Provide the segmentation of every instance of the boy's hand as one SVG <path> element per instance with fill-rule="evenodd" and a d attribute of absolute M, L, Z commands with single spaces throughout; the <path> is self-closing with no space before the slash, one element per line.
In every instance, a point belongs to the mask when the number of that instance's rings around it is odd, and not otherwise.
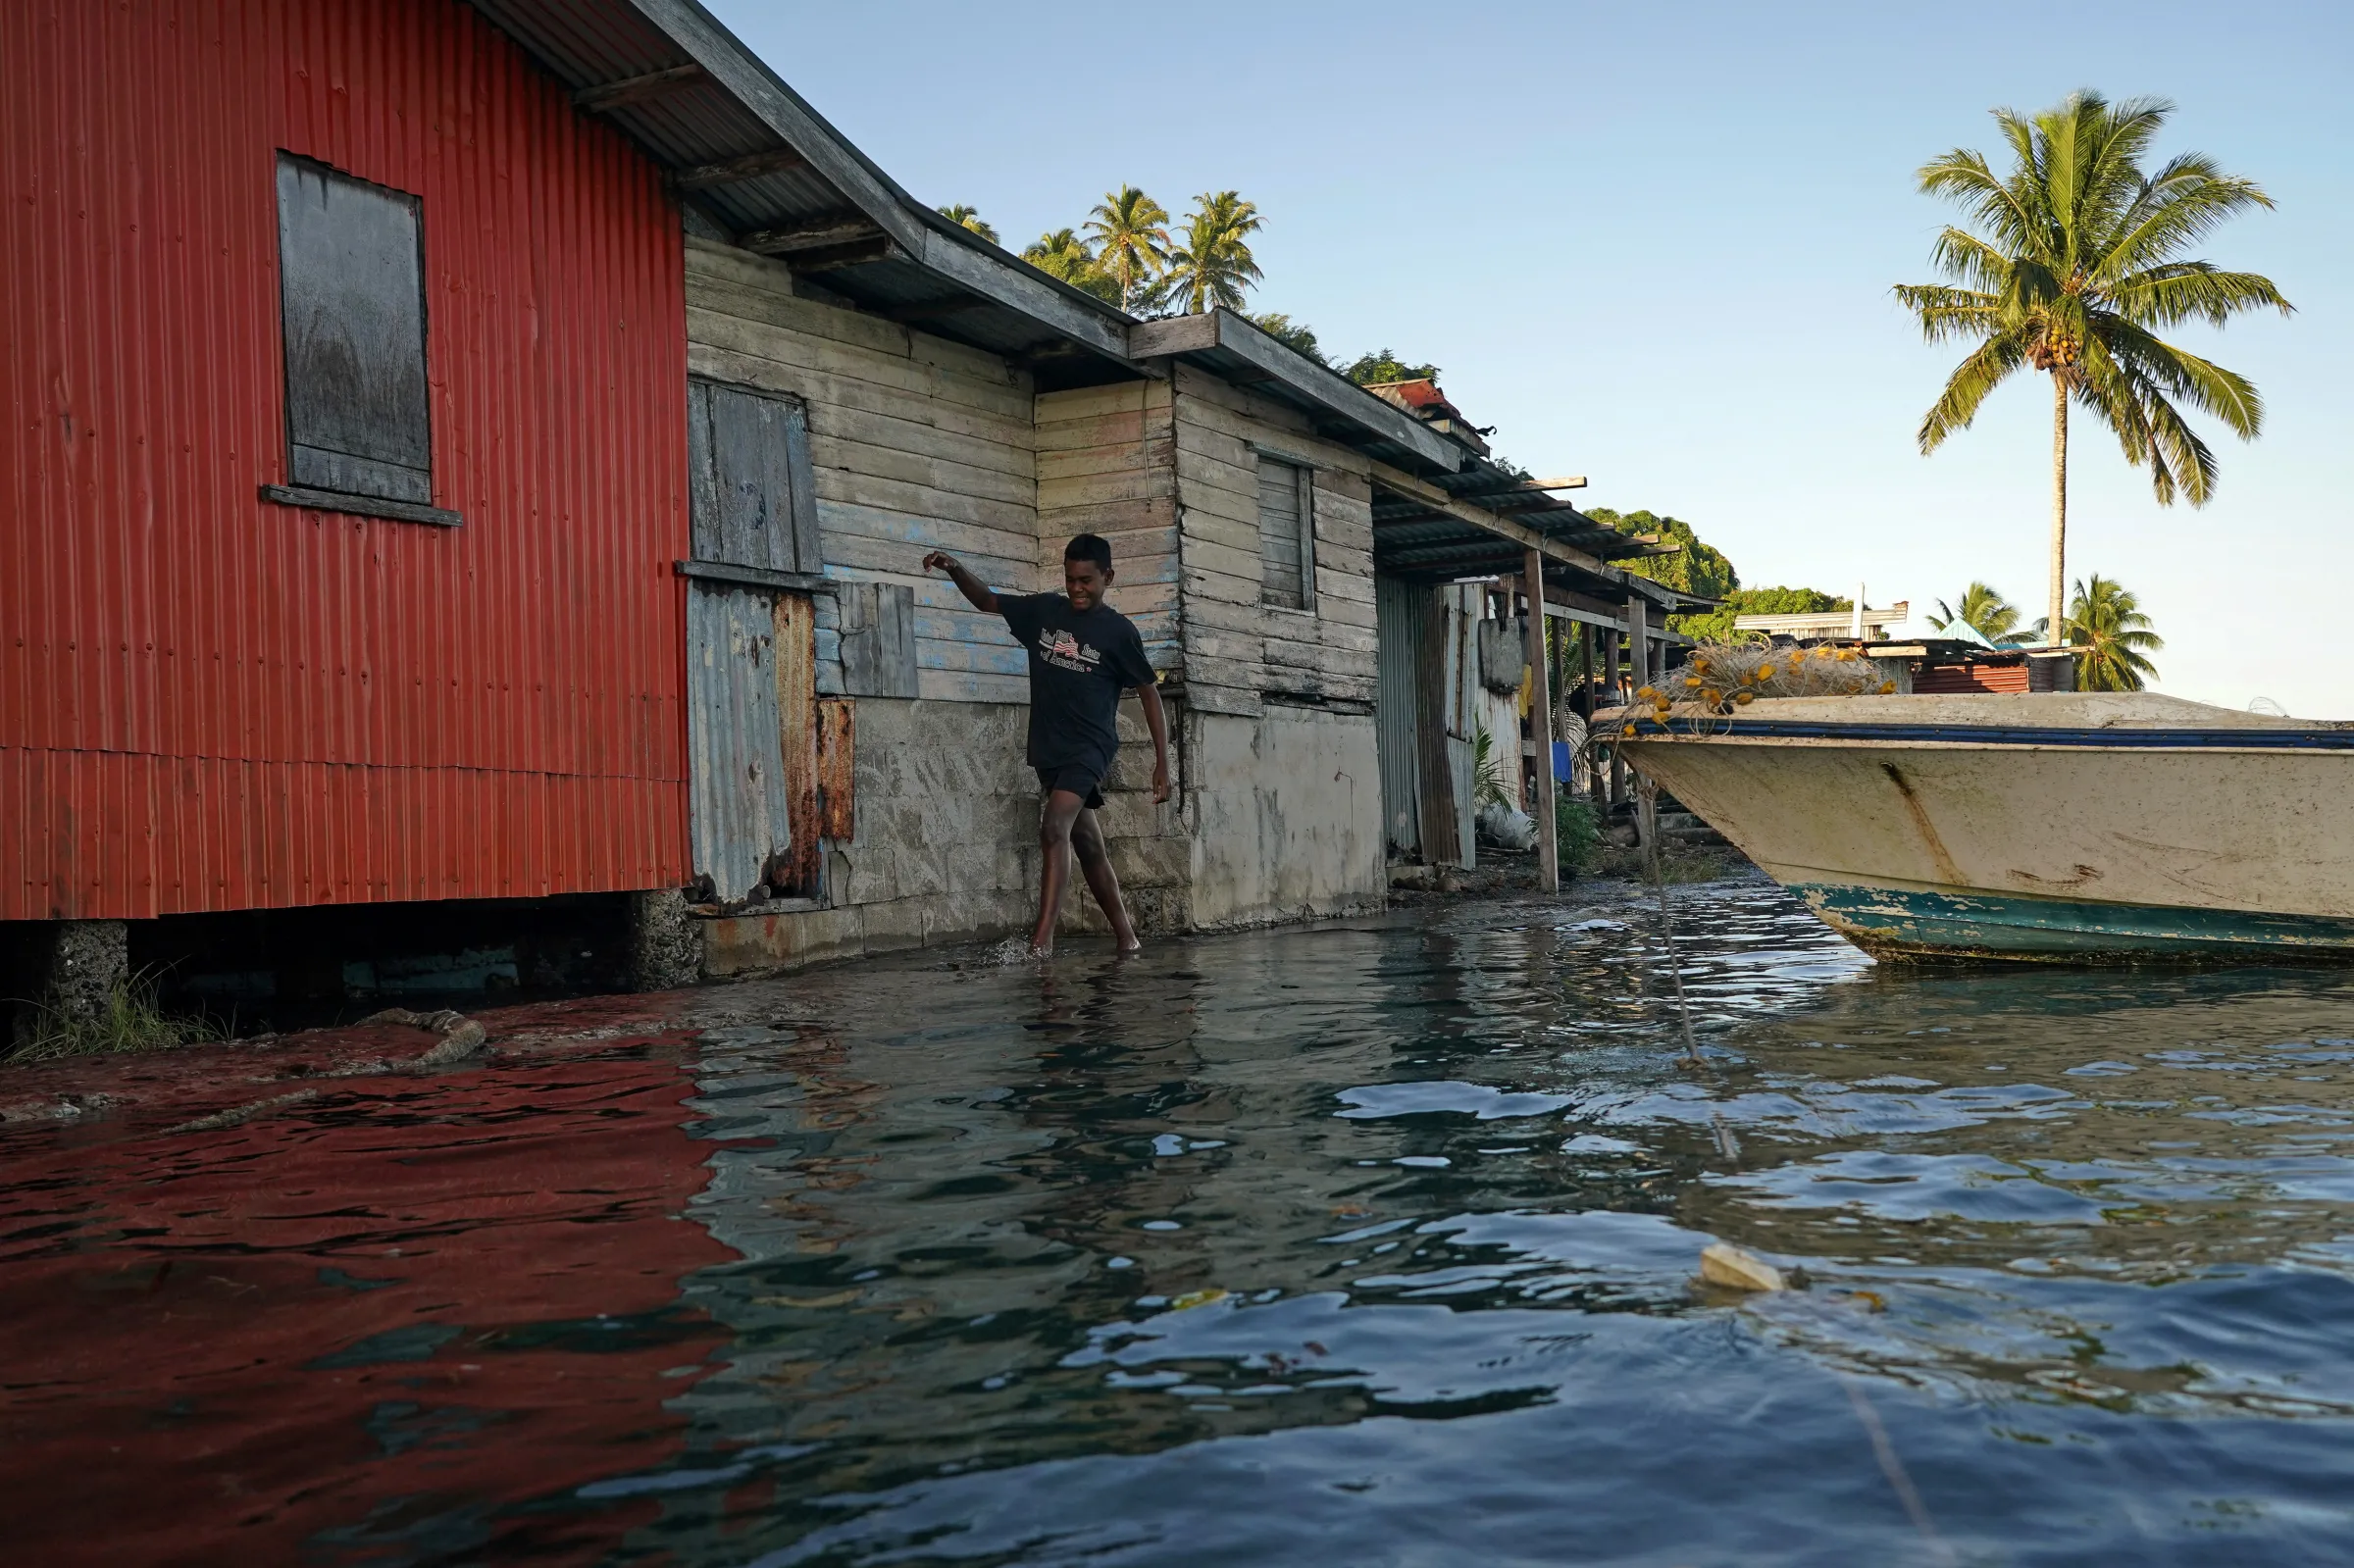
<path fill-rule="evenodd" d="M 923 558 L 922 567 L 928 571 L 941 571 L 953 575 L 960 564 L 953 556 L 944 551 L 932 551 Z"/>
<path fill-rule="evenodd" d="M 1172 792 L 1165 763 L 1159 763 L 1155 766 L 1152 782 L 1152 797 L 1155 804 L 1166 802 Z"/>

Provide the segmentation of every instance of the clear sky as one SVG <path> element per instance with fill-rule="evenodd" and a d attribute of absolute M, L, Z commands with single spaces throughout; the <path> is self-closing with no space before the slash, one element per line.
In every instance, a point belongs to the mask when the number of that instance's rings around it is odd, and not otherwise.
<path fill-rule="evenodd" d="M 1914 190 L 1918 165 L 1956 144 L 1997 152 L 1989 106 L 2044 107 L 2079 85 L 2177 102 L 2161 153 L 2196 148 L 2267 185 L 2279 210 L 2233 222 L 2203 247 L 2214 261 L 2270 274 L 2299 309 L 2179 338 L 2255 380 L 2270 407 L 2265 435 L 2249 446 L 2204 422 L 2224 474 L 2210 506 L 2161 508 L 2104 431 L 2075 420 L 2070 577 L 2098 570 L 2137 591 L 2166 637 L 2161 689 L 2237 707 L 2264 695 L 2306 717 L 2354 718 L 2340 615 L 2354 618 L 2346 437 L 2354 396 L 2354 8 L 2324 4 L 1608 5 L 1193 4 L 1185 8 L 891 3 L 820 8 L 716 0 L 714 10 L 811 102 L 922 200 L 975 205 L 1015 249 L 1044 229 L 1077 224 L 1106 189 L 1131 180 L 1180 214 L 1197 191 L 1236 187 L 1266 213 L 1254 308 L 1290 312 L 1339 356 L 1382 346 L 1441 366 L 1446 389 L 1510 458 L 1539 473 L 1590 475 L 1586 503 L 1678 515 L 1732 558 L 1745 584 L 1800 583 L 1925 608 L 1981 577 L 2040 615 L 2049 511 L 2049 383 L 2021 378 L 1936 457 L 1916 453 L 1915 427 L 1961 350 L 1925 346 L 1887 293 L 1893 282 L 1931 280 L 1927 249 L 1945 211 Z"/>

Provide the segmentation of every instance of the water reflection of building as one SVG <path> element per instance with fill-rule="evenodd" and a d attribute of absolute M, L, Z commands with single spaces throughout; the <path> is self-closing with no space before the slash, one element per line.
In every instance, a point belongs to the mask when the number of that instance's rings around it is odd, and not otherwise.
<path fill-rule="evenodd" d="M 13 1246 L 0 1281 L 0 1364 L 10 1368 L 5 1419 L 11 1554 L 24 1563 L 329 1563 L 594 1558 L 652 1508 L 640 1499 L 558 1512 L 520 1506 L 676 1458 L 685 1419 L 665 1411 L 726 1331 L 681 1300 L 678 1281 L 728 1256 L 709 1233 L 680 1217 L 703 1183 L 708 1145 L 683 1136 L 682 1079 L 675 1061 L 616 1056 L 327 1095 L 301 1110 L 212 1135 L 80 1141 L 68 1135 L 20 1136 L 0 1170 L 18 1212 L 44 1209 L 72 1228 L 58 1238 Z"/>
<path fill-rule="evenodd" d="M 1407 964 L 1392 934 L 1341 931 L 1222 942 L 1214 985 L 1178 951 L 1131 964 L 970 980 L 904 965 L 713 995 L 711 1006 L 741 1020 L 707 1034 L 698 1106 L 719 1146 L 693 1215 L 741 1258 L 691 1280 L 686 1299 L 734 1331 L 720 1366 L 674 1402 L 693 1424 L 686 1469 L 722 1474 L 751 1450 L 756 1483 L 668 1491 L 640 1545 L 725 1538 L 733 1554 L 773 1547 L 839 1514 L 806 1499 L 871 1493 L 955 1470 L 1160 1449 L 1234 1433 L 1354 1422 L 1383 1409 L 1380 1390 L 1304 1341 L 1200 1363 L 1203 1379 L 1300 1385 L 1281 1400 L 1221 1401 L 1127 1389 L 1092 1351 L 1189 1299 L 1346 1292 L 1363 1258 L 1398 1241 L 1323 1246 L 1322 1239 L 1476 1206 L 1491 1174 L 1431 1168 L 1460 1127 L 1340 1120 L 1338 1090 L 1525 1043 L 1542 1050 L 1555 1003 L 1527 1004 L 1528 982 L 1559 956 L 1551 931 L 1420 936 Z"/>

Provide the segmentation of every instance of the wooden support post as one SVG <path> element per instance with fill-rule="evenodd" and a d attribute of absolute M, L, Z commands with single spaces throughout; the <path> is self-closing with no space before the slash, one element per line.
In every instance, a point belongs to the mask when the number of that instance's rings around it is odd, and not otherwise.
<path fill-rule="evenodd" d="M 1606 629 L 1603 632 L 1605 688 L 1601 698 L 1606 706 L 1616 707 L 1625 699 L 1621 690 L 1620 632 Z M 1626 777 L 1624 763 L 1613 733 L 1611 753 L 1607 806 L 1613 808 L 1626 800 Z"/>
<path fill-rule="evenodd" d="M 1460 866 L 1464 860 L 1448 743 L 1448 690 L 1446 683 L 1449 590 L 1429 588 L 1415 669 L 1417 705 L 1415 739 L 1417 749 L 1419 838 L 1424 864 L 1431 866 Z"/>
<path fill-rule="evenodd" d="M 1540 892 L 1550 894 L 1559 890 L 1559 857 L 1554 770 L 1551 673 L 1546 651 L 1546 633 L 1543 595 L 1543 558 L 1535 549 L 1525 551 L 1525 584 L 1527 588 L 1526 644 L 1531 685 L 1529 726 L 1535 751 L 1534 764 L 1535 797 L 1531 807 L 1537 826 Z"/>
<path fill-rule="evenodd" d="M 1638 775 L 1636 782 L 1638 838 L 1644 853 L 1648 872 L 1655 884 L 1662 880 L 1661 858 L 1662 850 L 1659 823 L 1657 783 L 1652 778 Z"/>
<path fill-rule="evenodd" d="M 1656 684 L 1652 669 L 1650 632 L 1648 623 L 1648 604 L 1642 598 L 1630 595 L 1626 608 L 1630 661 L 1633 669 L 1629 687 L 1639 688 Z M 1614 781 L 1617 799 L 1623 802 L 1629 798 L 1627 784 L 1622 773 Z"/>

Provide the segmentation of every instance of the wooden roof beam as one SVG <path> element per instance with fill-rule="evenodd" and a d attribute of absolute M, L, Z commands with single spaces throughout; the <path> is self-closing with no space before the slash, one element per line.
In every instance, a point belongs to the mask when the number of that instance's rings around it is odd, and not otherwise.
<path fill-rule="evenodd" d="M 884 237 L 884 229 L 861 213 L 835 213 L 791 225 L 746 232 L 736 241 L 742 248 L 766 255 L 790 258 L 794 253 L 826 250 L 845 245 L 878 240 Z"/>
<path fill-rule="evenodd" d="M 703 66 L 691 63 L 663 69 L 580 89 L 571 94 L 574 105 L 586 113 L 601 113 L 646 101 L 702 84 L 711 79 Z"/>
<path fill-rule="evenodd" d="M 1391 466 L 1374 462 L 1371 477 L 1374 482 L 1426 506 L 1430 511 L 1449 517 L 1567 565 L 1607 575 L 1613 571 L 1605 562 L 1502 515 L 1455 498 L 1440 488 Z"/>
<path fill-rule="evenodd" d="M 675 191 L 690 192 L 759 177 L 806 166 L 807 160 L 793 148 L 781 146 L 727 160 L 689 168 L 671 176 L 670 184 Z"/>

